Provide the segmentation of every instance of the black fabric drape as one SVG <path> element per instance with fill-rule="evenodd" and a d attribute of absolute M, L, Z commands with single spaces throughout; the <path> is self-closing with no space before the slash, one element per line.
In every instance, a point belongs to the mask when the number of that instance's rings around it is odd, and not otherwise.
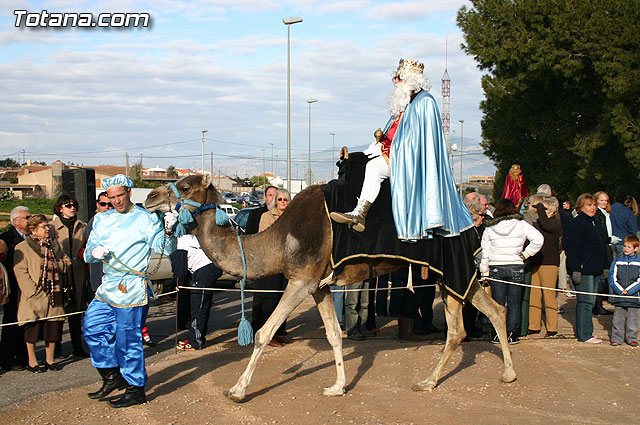
<path fill-rule="evenodd" d="M 346 225 L 332 222 L 333 238 L 332 261 L 337 274 L 343 265 L 350 260 L 368 258 L 397 258 L 417 264 L 427 265 L 435 272 L 443 276 L 443 283 L 452 294 L 464 299 L 476 274 L 476 270 L 473 259 L 474 255 L 480 248 L 480 242 L 476 230 L 472 228 L 463 232 L 459 236 L 445 237 L 437 235 L 432 239 L 411 243 L 401 242 L 397 237 L 392 214 L 390 184 L 388 179 L 382 182 L 380 194 L 370 209 L 366 221 L 366 230 L 361 233 L 354 231 Z M 338 178 L 322 186 L 328 211 L 350 212 L 355 206 L 364 180 L 365 166 L 369 159 L 361 152 L 351 153 L 348 159 L 339 161 Z"/>

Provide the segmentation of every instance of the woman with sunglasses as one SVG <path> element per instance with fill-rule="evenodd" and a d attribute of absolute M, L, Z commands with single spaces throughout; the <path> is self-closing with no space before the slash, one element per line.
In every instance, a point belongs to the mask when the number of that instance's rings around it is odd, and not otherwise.
<path fill-rule="evenodd" d="M 70 313 L 85 310 L 87 305 L 84 298 L 84 289 L 86 270 L 86 265 L 79 253 L 86 243 L 85 232 L 86 224 L 77 218 L 78 203 L 76 199 L 68 195 L 61 195 L 54 204 L 53 210 L 55 217 L 52 222 L 52 238 L 56 239 L 61 246 L 65 254 L 71 258 L 72 264 L 65 277 L 73 283 L 75 299 L 70 305 L 65 306 L 65 312 Z M 80 357 L 89 357 L 82 344 L 82 314 L 77 314 L 68 317 L 70 335 L 73 348 L 73 355 Z"/>
<path fill-rule="evenodd" d="M 275 309 L 282 296 L 282 292 L 265 292 L 254 298 L 252 325 L 254 333 L 262 327 Z M 288 205 L 291 198 L 287 189 L 278 189 L 275 193 L 271 202 L 268 206 L 269 210 L 261 215 L 259 226 L 259 232 L 263 231 L 272 225 L 281 216 Z M 287 284 L 287 280 L 283 274 L 280 274 L 260 279 L 254 283 L 256 288 L 280 291 L 284 290 Z M 274 337 L 268 345 L 278 347 L 293 341 L 287 336 L 286 327 L 286 319 L 276 332 Z"/>

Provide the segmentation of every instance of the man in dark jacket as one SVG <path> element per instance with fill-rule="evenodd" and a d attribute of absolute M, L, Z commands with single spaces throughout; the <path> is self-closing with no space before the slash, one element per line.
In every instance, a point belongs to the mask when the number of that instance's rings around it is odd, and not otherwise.
<path fill-rule="evenodd" d="M 268 186 L 265 190 L 265 205 L 250 212 L 245 229 L 245 234 L 253 234 L 258 233 L 261 216 L 268 211 L 268 206 L 270 205 L 277 190 L 276 186 Z M 255 292 L 253 296 L 252 309 L 252 324 L 255 333 L 260 328 L 273 311 L 269 308 L 264 308 L 263 303 L 265 298 L 273 297 L 270 293 Z M 254 282 L 254 289 L 267 289 L 264 285 L 265 280 L 259 279 Z M 269 344 L 272 346 L 282 346 L 283 344 L 275 338 Z M 285 321 L 279 330 L 285 330 Z"/>
<path fill-rule="evenodd" d="M 30 216 L 30 212 L 28 208 L 23 206 L 18 206 L 13 208 L 10 214 L 10 220 L 12 227 L 4 233 L 0 234 L 0 238 L 6 243 L 8 250 L 5 257 L 2 262 L 8 273 L 11 292 L 9 296 L 8 302 L 4 305 L 3 324 L 17 322 L 17 318 L 18 302 L 20 297 L 20 293 L 15 274 L 13 270 L 15 246 L 24 240 L 26 233 L 27 220 Z M 2 327 L 0 342 L 0 364 L 4 370 L 24 370 L 27 363 L 27 354 L 24 339 L 23 327 L 16 325 Z"/>
<path fill-rule="evenodd" d="M 617 193 L 614 199 L 615 202 L 611 205 L 610 218 L 611 219 L 612 235 L 611 247 L 613 251 L 613 259 L 623 255 L 623 244 L 624 238 L 631 235 L 635 235 L 638 231 L 638 226 L 635 217 L 630 209 L 624 205 L 627 196 L 623 193 Z"/>
<path fill-rule="evenodd" d="M 277 187 L 270 185 L 265 190 L 265 201 L 264 205 L 250 212 L 248 216 L 247 221 L 245 228 L 245 234 L 253 234 L 258 233 L 260 218 L 264 212 L 268 211 L 268 206 L 273 199 L 274 195 L 277 190 Z"/>

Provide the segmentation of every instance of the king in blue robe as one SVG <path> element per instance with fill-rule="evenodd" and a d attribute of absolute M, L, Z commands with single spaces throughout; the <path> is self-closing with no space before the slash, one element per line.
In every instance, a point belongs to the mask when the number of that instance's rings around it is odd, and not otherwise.
<path fill-rule="evenodd" d="M 435 100 L 428 91 L 430 84 L 423 76 L 424 65 L 416 61 L 401 59 L 398 69 L 393 75 L 396 91 L 390 99 L 390 111 L 392 115 L 383 132 L 382 136 L 364 152 L 371 158 L 366 167 L 364 184 L 356 208 L 348 213 L 331 212 L 331 217 L 334 221 L 351 225 L 356 231 L 363 231 L 367 212 L 379 193 L 380 182 L 390 177 L 393 215 L 398 238 L 406 242 L 430 238 L 436 233 L 445 236 L 455 236 L 473 226 L 473 221 L 457 192 L 451 170 L 439 111 Z"/>

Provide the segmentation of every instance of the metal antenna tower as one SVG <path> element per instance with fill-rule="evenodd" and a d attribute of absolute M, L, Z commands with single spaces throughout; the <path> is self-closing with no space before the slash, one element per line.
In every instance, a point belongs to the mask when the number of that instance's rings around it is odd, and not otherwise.
<path fill-rule="evenodd" d="M 447 37 L 445 48 L 445 70 L 442 79 L 442 117 L 443 131 L 445 135 L 446 144 L 449 148 L 450 144 L 450 88 L 451 80 L 447 69 L 448 63 L 448 39 Z"/>

